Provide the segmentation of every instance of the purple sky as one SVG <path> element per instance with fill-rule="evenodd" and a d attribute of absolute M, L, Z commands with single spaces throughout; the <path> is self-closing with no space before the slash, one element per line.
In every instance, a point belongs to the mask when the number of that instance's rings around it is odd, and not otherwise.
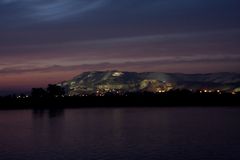
<path fill-rule="evenodd" d="M 26 90 L 32 87 L 43 87 L 50 83 L 54 83 L 68 79 L 84 71 L 101 70 L 108 70 L 147 71 L 170 72 L 197 73 L 222 72 L 240 72 L 240 0 L 139 0 L 51 0 L 0 0 L 0 93 Z"/>

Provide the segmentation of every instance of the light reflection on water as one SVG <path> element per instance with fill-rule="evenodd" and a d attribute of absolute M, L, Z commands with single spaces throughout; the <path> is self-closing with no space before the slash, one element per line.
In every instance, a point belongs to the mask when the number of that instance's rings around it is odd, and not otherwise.
<path fill-rule="evenodd" d="M 83 109 L 49 110 L 22 110 L 0 111 L 0 159 L 40 159 L 122 159 L 196 159 L 229 159 L 240 159 L 240 108 L 229 108 L 225 107 L 217 108 L 205 108 L 177 107 L 175 108 L 117 108 Z"/>

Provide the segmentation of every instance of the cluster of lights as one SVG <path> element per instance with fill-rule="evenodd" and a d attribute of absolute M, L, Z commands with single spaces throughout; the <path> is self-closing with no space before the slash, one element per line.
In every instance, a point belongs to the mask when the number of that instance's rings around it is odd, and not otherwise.
<path fill-rule="evenodd" d="M 163 90 L 159 90 L 158 93 L 165 93 L 167 91 Z"/>
<path fill-rule="evenodd" d="M 96 91 L 95 95 L 98 96 L 105 96 L 106 93 L 111 93 L 119 95 L 123 93 L 122 91 L 114 89 L 104 88 L 106 89 L 98 90 Z"/>
<path fill-rule="evenodd" d="M 222 91 L 218 89 L 219 90 L 210 90 L 204 89 L 206 90 L 201 90 L 200 93 L 215 93 L 222 94 Z M 237 93 L 233 91 L 233 92 L 230 93 L 234 95 Z"/>
<path fill-rule="evenodd" d="M 206 90 L 201 90 L 200 93 L 213 93 L 214 91 L 213 90 L 209 90 L 205 89 Z M 220 90 L 218 90 L 218 93 L 220 93 Z"/>
<path fill-rule="evenodd" d="M 25 96 L 17 96 L 17 99 L 23 99 L 21 98 L 25 99 L 23 98 L 29 98 L 29 96 L 27 95 L 23 95 Z"/>

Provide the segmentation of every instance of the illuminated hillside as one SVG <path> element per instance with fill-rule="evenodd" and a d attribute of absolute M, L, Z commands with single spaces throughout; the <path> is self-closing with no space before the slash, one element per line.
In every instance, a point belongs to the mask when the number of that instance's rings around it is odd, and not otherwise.
<path fill-rule="evenodd" d="M 240 74 L 232 73 L 201 74 L 184 74 L 162 73 L 146 72 L 142 73 L 132 72 L 108 71 L 98 71 L 94 72 L 86 72 L 79 75 L 75 77 L 71 80 L 63 82 L 57 85 L 64 87 L 68 95 L 77 95 L 92 94 L 103 95 L 107 93 L 122 94 L 128 92 L 154 92 L 159 93 L 166 92 L 173 89 L 186 89 L 194 91 L 200 90 L 205 91 L 222 91 L 231 92 L 239 90 L 240 84 Z"/>

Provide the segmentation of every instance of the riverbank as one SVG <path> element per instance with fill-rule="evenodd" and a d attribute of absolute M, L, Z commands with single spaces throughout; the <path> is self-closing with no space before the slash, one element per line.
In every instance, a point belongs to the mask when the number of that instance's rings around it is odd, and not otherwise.
<path fill-rule="evenodd" d="M 56 108 L 54 109 L 63 108 L 72 108 L 95 107 L 147 107 L 184 106 L 240 106 L 240 95 L 224 94 L 184 94 L 180 95 L 176 94 L 168 94 L 154 95 L 150 94 L 138 95 L 134 95 L 116 96 L 105 96 L 101 97 L 95 96 L 87 96 L 81 97 L 77 96 L 67 97 L 69 96 L 59 97 L 44 97 L 40 98 L 28 97 L 4 97 L 0 98 L 0 109 L 17 109 L 38 108 Z"/>

